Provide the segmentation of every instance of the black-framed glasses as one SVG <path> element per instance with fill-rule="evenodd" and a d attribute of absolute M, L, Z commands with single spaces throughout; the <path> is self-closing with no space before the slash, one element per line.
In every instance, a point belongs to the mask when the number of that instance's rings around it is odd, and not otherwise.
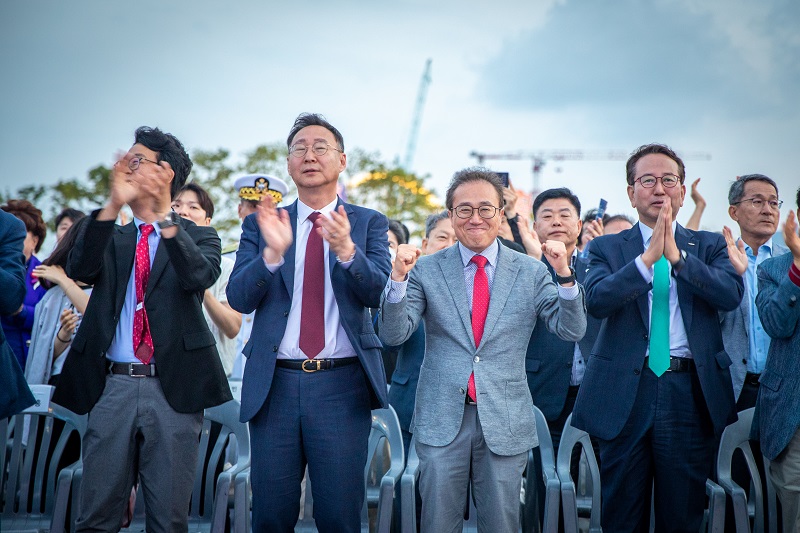
<path fill-rule="evenodd" d="M 130 170 L 134 171 L 138 169 L 141 161 L 145 161 L 153 163 L 158 164 L 157 162 L 148 159 L 142 156 L 137 156 L 130 159 L 128 163 L 128 166 Z"/>
<path fill-rule="evenodd" d="M 311 147 L 312 152 L 317 156 L 324 156 L 330 148 L 337 151 L 343 153 L 343 150 L 340 150 L 324 141 L 319 141 L 314 143 Z M 305 156 L 309 147 L 299 143 L 289 147 L 289 153 L 295 157 L 300 158 Z"/>
<path fill-rule="evenodd" d="M 742 204 L 747 202 L 751 203 L 753 208 L 760 211 L 764 206 L 766 204 L 772 209 L 776 211 L 780 210 L 780 209 L 783 204 L 783 200 L 766 200 L 762 198 L 756 197 L 745 199 L 739 201 L 730 205 L 737 205 Z"/>
<path fill-rule="evenodd" d="M 658 180 L 661 180 L 662 186 L 666 188 L 673 188 L 680 183 L 680 178 L 672 174 L 665 174 L 659 177 L 647 174 L 636 179 L 635 181 L 639 181 L 644 188 L 654 188 Z"/>
<path fill-rule="evenodd" d="M 471 219 L 476 210 L 482 219 L 493 219 L 499 211 L 504 209 L 489 205 L 483 205 L 478 207 L 474 207 L 467 205 L 460 205 L 450 209 L 455 213 L 458 218 L 465 219 Z"/>

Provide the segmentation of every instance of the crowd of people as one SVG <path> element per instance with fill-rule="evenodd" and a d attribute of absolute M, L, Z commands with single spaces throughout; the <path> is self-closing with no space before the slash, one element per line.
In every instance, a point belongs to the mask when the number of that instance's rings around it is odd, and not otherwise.
<path fill-rule="evenodd" d="M 479 532 L 518 531 L 519 498 L 528 451 L 538 445 L 533 405 L 543 411 L 556 449 L 567 422 L 589 433 L 601 471 L 603 531 L 662 531 L 699 531 L 706 503 L 705 489 L 723 430 L 745 409 L 755 408 L 751 445 L 770 460 L 766 478 L 778 490 L 784 532 L 800 530 L 800 255 L 800 190 L 782 225 L 783 246 L 777 242 L 782 202 L 775 181 L 758 173 L 731 179 L 728 213 L 739 229 L 698 230 L 705 204 L 696 179 L 689 190 L 696 208 L 685 228 L 675 220 L 688 195 L 682 158 L 664 144 L 645 144 L 626 161 L 626 188 L 637 218 L 583 210 L 578 194 L 562 186 L 537 193 L 530 213 L 518 211 L 519 193 L 491 170 L 476 167 L 456 171 L 446 191 L 445 210 L 428 216 L 420 248 L 413 243 L 405 222 L 347 202 L 336 193 L 347 159 L 342 133 L 320 115 L 303 113 L 289 130 L 287 168 L 299 198 L 286 206 L 287 183 L 271 175 L 253 174 L 235 180 L 242 226 L 239 244 L 225 251 L 212 224 L 215 208 L 208 191 L 187 179 L 193 164 L 179 139 L 156 128 L 137 128 L 131 148 L 113 165 L 106 203 L 88 215 L 68 207 L 55 219 L 56 245 L 44 262 L 37 259 L 48 229 L 40 210 L 26 200 L 9 200 L 0 210 L 0 381 L 0 416 L 7 417 L 34 403 L 27 384 L 55 385 L 53 401 L 89 418 L 81 449 L 84 469 L 76 531 L 117 531 L 123 524 L 134 485 L 141 483 L 149 531 L 186 531 L 203 410 L 232 399 L 228 380 L 241 379 L 240 419 L 250 424 L 253 531 L 293 531 L 300 512 L 306 468 L 319 531 L 360 531 L 371 410 L 392 405 L 400 423 L 406 455 L 413 444 L 420 460 L 421 531 L 461 531 L 469 491 L 476 505 Z M 734 475 L 746 480 L 746 465 L 734 464 Z M 118 225 L 124 207 L 132 213 L 132 221 Z"/>

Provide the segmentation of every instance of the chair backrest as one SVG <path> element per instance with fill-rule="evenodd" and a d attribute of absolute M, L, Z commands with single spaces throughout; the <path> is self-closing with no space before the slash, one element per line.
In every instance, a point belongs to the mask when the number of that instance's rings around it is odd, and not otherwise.
<path fill-rule="evenodd" d="M 376 531 L 381 532 L 388 532 L 391 528 L 394 499 L 394 490 L 395 484 L 399 483 L 405 467 L 405 453 L 399 421 L 393 407 L 389 407 L 372 411 L 372 426 L 368 443 L 368 457 L 365 469 L 365 482 L 366 494 L 365 503 L 362 509 L 362 527 L 369 524 L 369 507 L 377 508 L 376 523 Z M 378 466 L 378 472 L 370 472 L 373 466 Z M 384 468 L 388 462 L 388 470 Z"/>
<path fill-rule="evenodd" d="M 49 527 L 56 499 L 56 485 L 60 470 L 74 467 L 80 462 L 80 443 L 86 429 L 87 419 L 85 415 L 80 416 L 50 401 L 54 387 L 47 385 L 32 385 L 31 389 L 37 401 L 34 405 L 11 418 L 9 424 L 12 434 L 7 444 L 8 460 L 0 475 L 3 479 L 0 519 L 4 527 L 43 524 Z M 65 457 L 65 451 L 70 440 L 77 443 L 77 450 L 71 450 L 75 457 Z M 61 464 L 67 460 L 76 461 L 70 465 Z"/>
<path fill-rule="evenodd" d="M 718 482 L 731 497 L 735 516 L 738 526 L 744 527 L 744 522 L 749 530 L 748 506 L 752 505 L 752 514 L 755 531 L 764 531 L 764 497 L 761 478 L 750 444 L 749 439 L 755 408 L 751 408 L 738 413 L 738 420 L 727 426 L 722 434 L 717 455 L 717 470 Z M 732 480 L 731 469 L 733 456 L 736 449 L 741 450 L 752 481 L 750 489 L 752 491 L 748 496 L 746 488 L 740 487 Z M 771 490 L 769 496 L 773 496 Z"/>
<path fill-rule="evenodd" d="M 566 521 L 567 515 L 577 517 L 578 510 L 590 510 L 590 524 L 589 531 L 600 531 L 600 525 L 601 485 L 599 468 L 589 434 L 572 426 L 570 414 L 566 421 L 561 437 L 556 462 L 556 470 L 562 485 L 562 499 Z M 591 500 L 586 502 L 580 502 L 577 497 L 576 484 L 572 479 L 571 468 L 571 461 L 573 450 L 576 445 L 582 445 L 583 455 L 586 459 L 592 490 Z"/>

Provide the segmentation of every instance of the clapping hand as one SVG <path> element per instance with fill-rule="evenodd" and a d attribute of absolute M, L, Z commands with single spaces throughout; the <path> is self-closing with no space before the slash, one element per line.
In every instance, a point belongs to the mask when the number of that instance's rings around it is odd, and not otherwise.
<path fill-rule="evenodd" d="M 293 234 L 288 213 L 284 210 L 278 210 L 271 196 L 266 195 L 256 207 L 256 221 L 262 237 L 266 243 L 262 256 L 267 264 L 276 264 L 280 262 L 283 256 L 293 242 Z"/>
<path fill-rule="evenodd" d="M 727 251 L 729 259 L 737 274 L 744 275 L 748 266 L 748 258 L 745 249 L 744 242 L 741 240 L 737 243 L 733 238 L 732 232 L 730 228 L 724 225 L 723 229 L 723 233 L 727 246 Z"/>

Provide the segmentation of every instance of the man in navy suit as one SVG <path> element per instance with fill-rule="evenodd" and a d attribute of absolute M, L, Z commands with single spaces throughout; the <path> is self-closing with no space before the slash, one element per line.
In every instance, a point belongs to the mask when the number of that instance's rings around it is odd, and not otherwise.
<path fill-rule="evenodd" d="M 800 396 L 796 393 L 800 387 L 800 304 L 800 238 L 797 233 L 797 213 L 790 211 L 783 229 L 784 242 L 792 252 L 766 260 L 758 267 L 758 280 L 759 290 L 756 300 L 759 316 L 765 330 L 772 338 L 765 368 L 761 375 L 753 427 L 753 438 L 760 438 L 762 452 L 771 461 L 770 472 L 782 505 L 784 532 L 800 530 L 800 431 Z M 797 208 L 800 213 L 800 188 L 797 192 Z"/>
<path fill-rule="evenodd" d="M 303 473 L 308 465 L 317 528 L 323 532 L 360 531 L 360 515 L 365 492 L 363 479 L 372 409 L 387 406 L 385 375 L 380 352 L 381 343 L 373 329 L 368 308 L 377 307 L 390 272 L 386 217 L 376 211 L 344 203 L 337 196 L 337 179 L 346 166 L 343 139 L 339 131 L 318 114 L 300 114 L 288 135 L 288 171 L 298 189 L 298 202 L 278 211 L 268 195 L 244 222 L 235 266 L 227 289 L 230 306 L 243 313 L 256 312 L 252 332 L 243 352 L 248 359 L 243 378 L 241 420 L 250 422 L 252 454 L 253 530 L 292 532 L 297 521 Z"/>
<path fill-rule="evenodd" d="M 737 418 L 729 368 L 732 362 L 724 350 L 717 312 L 735 309 L 743 295 L 743 279 L 733 270 L 722 235 L 687 230 L 674 221 L 685 197 L 685 168 L 681 159 L 665 145 L 652 144 L 639 147 L 626 162 L 628 196 L 640 219 L 636 226 L 619 234 L 597 237 L 589 248 L 589 265 L 585 280 L 588 312 L 604 321 L 589 359 L 573 413 L 573 425 L 600 439 L 603 531 L 648 531 L 652 490 L 654 486 L 656 531 L 698 531 L 702 520 L 705 498 L 705 482 L 712 468 L 717 439 L 726 425 Z M 651 335 L 662 340 L 650 344 Z M 654 286 L 662 292 L 654 297 Z"/>

